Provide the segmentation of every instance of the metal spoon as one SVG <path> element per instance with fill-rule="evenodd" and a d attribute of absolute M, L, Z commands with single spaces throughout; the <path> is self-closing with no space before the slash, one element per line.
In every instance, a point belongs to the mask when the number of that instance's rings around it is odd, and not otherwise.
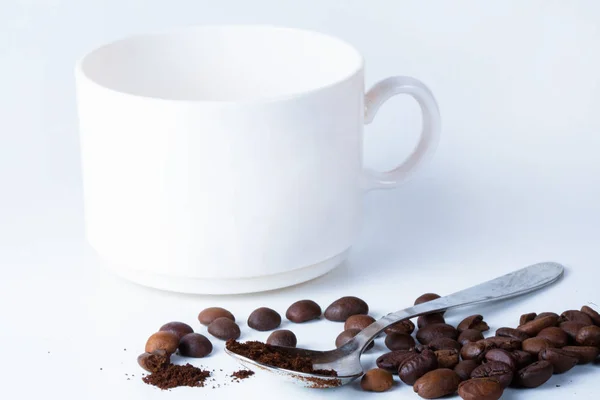
<path fill-rule="evenodd" d="M 556 281 L 563 275 L 564 267 L 558 263 L 544 262 L 527 267 L 492 280 L 435 300 L 410 307 L 387 315 L 364 329 L 343 346 L 334 350 L 324 351 L 317 351 L 295 348 L 277 347 L 278 351 L 294 355 L 308 356 L 313 360 L 313 369 L 335 370 L 338 376 L 334 377 L 296 372 L 262 364 L 232 352 L 226 349 L 227 353 L 235 358 L 245 366 L 251 369 L 256 367 L 277 374 L 286 379 L 302 386 L 319 388 L 341 386 L 349 383 L 363 374 L 360 357 L 367 345 L 381 332 L 389 326 L 403 320 L 430 313 L 439 312 L 458 307 L 491 301 L 502 300 L 528 293 L 546 286 Z"/>

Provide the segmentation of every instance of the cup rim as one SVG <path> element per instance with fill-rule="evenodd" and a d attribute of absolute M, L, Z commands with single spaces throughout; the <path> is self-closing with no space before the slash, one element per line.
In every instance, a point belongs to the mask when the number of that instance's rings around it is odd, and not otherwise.
<path fill-rule="evenodd" d="M 217 104 L 222 105 L 231 104 L 256 104 L 273 103 L 301 98 L 317 94 L 337 86 L 352 79 L 363 72 L 365 63 L 363 55 L 357 48 L 339 37 L 329 34 L 314 30 L 269 24 L 202 24 L 200 25 L 191 25 L 133 34 L 118 38 L 95 47 L 78 58 L 75 63 L 75 72 L 76 80 L 84 80 L 97 88 L 117 95 L 150 101 L 196 104 Z M 327 83 L 314 88 L 294 92 L 286 94 L 262 97 L 242 99 L 192 99 L 170 98 L 146 95 L 119 90 L 100 83 L 85 72 L 83 65 L 87 58 L 104 49 L 126 41 L 140 38 L 156 36 L 163 36 L 201 29 L 216 29 L 222 29 L 237 28 L 251 28 L 268 29 L 276 31 L 287 31 L 305 34 L 315 35 L 334 42 L 338 45 L 345 47 L 355 55 L 357 61 L 356 66 L 348 73 Z"/>

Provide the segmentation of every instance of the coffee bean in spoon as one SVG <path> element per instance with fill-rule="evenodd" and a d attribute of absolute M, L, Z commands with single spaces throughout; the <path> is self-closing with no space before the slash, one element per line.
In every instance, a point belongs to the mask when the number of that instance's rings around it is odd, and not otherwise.
<path fill-rule="evenodd" d="M 458 395 L 464 400 L 498 400 L 503 396 L 504 389 L 500 383 L 496 379 L 490 378 L 476 378 L 462 381 L 458 387 Z"/>
<path fill-rule="evenodd" d="M 226 340 L 235 339 L 239 338 L 241 332 L 239 327 L 234 321 L 227 317 L 221 317 L 212 321 L 208 327 L 208 332 L 215 337 L 222 340 Z"/>
<path fill-rule="evenodd" d="M 411 335 L 415 328 L 415 327 L 414 323 L 410 320 L 403 320 L 391 325 L 384 330 L 385 334 L 396 333 L 403 333 Z"/>
<path fill-rule="evenodd" d="M 535 388 L 541 386 L 551 378 L 553 373 L 553 366 L 550 362 L 541 360 L 529 365 L 518 371 L 515 375 L 514 380 L 515 386 L 527 388 Z"/>
<path fill-rule="evenodd" d="M 145 347 L 145 352 L 151 353 L 157 350 L 164 350 L 170 354 L 174 353 L 177 349 L 179 344 L 179 336 L 175 333 L 168 331 L 159 331 L 150 336 L 147 341 Z"/>
<path fill-rule="evenodd" d="M 458 332 L 460 333 L 468 329 L 473 329 L 478 330 L 482 332 L 489 330 L 489 326 L 483 319 L 483 315 L 475 314 L 477 315 L 472 315 L 462 320 L 457 327 Z"/>
<path fill-rule="evenodd" d="M 211 324 L 215 320 L 218 318 L 227 318 L 234 322 L 235 322 L 235 318 L 232 313 L 225 309 L 220 307 L 210 307 L 201 311 L 198 316 L 198 319 L 201 324 L 207 326 Z"/>
<path fill-rule="evenodd" d="M 301 300 L 294 303 L 287 309 L 286 314 L 286 318 L 291 321 L 295 323 L 302 323 L 320 318 L 322 311 L 320 306 L 315 302 L 311 300 Z"/>
<path fill-rule="evenodd" d="M 360 385 L 362 389 L 366 391 L 379 392 L 383 392 L 388 390 L 392 387 L 393 383 L 393 378 L 391 373 L 383 369 L 377 368 L 369 370 L 365 373 L 361 379 Z"/>
<path fill-rule="evenodd" d="M 473 329 L 468 329 L 459 334 L 459 336 L 457 340 L 460 344 L 464 346 L 466 343 L 471 342 L 475 342 L 484 339 L 483 333 L 481 331 Z"/>
<path fill-rule="evenodd" d="M 173 321 L 165 324 L 160 327 L 159 331 L 166 331 L 174 333 L 181 339 L 184 336 L 195 331 L 188 325 L 182 322 Z"/>
<path fill-rule="evenodd" d="M 266 307 L 262 307 L 253 311 L 250 315 L 248 319 L 247 323 L 249 327 L 258 331 L 269 331 L 275 329 L 280 326 L 281 322 L 281 316 L 274 310 Z"/>
<path fill-rule="evenodd" d="M 211 353 L 213 348 L 212 344 L 208 338 L 201 334 L 195 333 L 189 333 L 181 338 L 179 345 L 179 354 L 185 357 L 201 358 L 206 356 Z"/>
<path fill-rule="evenodd" d="M 327 320 L 338 322 L 345 322 L 350 316 L 360 314 L 368 314 L 369 308 L 365 301 L 357 297 L 351 296 L 346 296 L 336 300 L 326 308 L 324 315 Z"/>
<path fill-rule="evenodd" d="M 359 329 L 347 329 L 349 330 L 345 330 L 339 334 L 336 338 L 335 342 L 336 348 L 342 347 L 345 344 L 357 335 L 360 331 Z M 374 347 L 374 342 L 372 340 L 366 347 L 365 351 L 367 351 Z"/>
<path fill-rule="evenodd" d="M 575 338 L 578 345 L 585 346 L 589 346 L 600 347 L 600 327 L 593 325 L 589 325 L 591 326 L 586 326 L 580 329 L 577 334 Z"/>
<path fill-rule="evenodd" d="M 357 329 L 362 330 L 373 323 L 375 319 L 369 315 L 358 314 L 348 317 L 344 324 L 344 330 L 351 329 Z"/>
<path fill-rule="evenodd" d="M 271 333 L 267 339 L 266 343 L 270 345 L 276 346 L 289 347 L 296 347 L 297 343 L 297 339 L 295 335 L 292 331 L 283 329 L 281 330 L 277 330 Z"/>
<path fill-rule="evenodd" d="M 386 336 L 384 342 L 387 348 L 391 350 L 409 350 L 414 348 L 416 344 L 412 336 L 404 333 L 391 333 Z"/>
<path fill-rule="evenodd" d="M 581 311 L 582 312 L 589 316 L 592 321 L 596 326 L 600 326 L 600 313 L 588 306 L 582 306 Z"/>
<path fill-rule="evenodd" d="M 569 342 L 569 337 L 565 331 L 558 327 L 548 327 L 539 332 L 536 337 L 540 338 L 544 338 L 549 341 L 552 347 L 560 348 L 566 346 Z"/>

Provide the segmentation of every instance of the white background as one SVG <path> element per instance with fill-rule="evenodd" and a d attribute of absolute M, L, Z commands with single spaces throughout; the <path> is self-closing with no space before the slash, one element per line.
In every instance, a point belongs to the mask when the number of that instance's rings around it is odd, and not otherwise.
<path fill-rule="evenodd" d="M 259 377 L 218 390 L 184 388 L 165 393 L 141 383 L 135 357 L 142 351 L 146 337 L 168 320 L 183 320 L 203 332 L 195 317 L 202 308 L 213 305 L 226 306 L 243 322 L 257 306 L 270 306 L 282 313 L 295 299 L 312 298 L 324 306 L 341 295 L 359 295 L 369 302 L 374 317 L 408 306 L 423 291 L 446 294 L 537 261 L 556 260 L 568 266 L 566 277 L 558 285 L 529 297 L 480 308 L 493 328 L 516 324 L 521 313 L 532 311 L 561 311 L 590 303 L 599 304 L 600 226 L 600 5 L 597 1 L 414 1 L 152 0 L 11 0 L 0 2 L 0 342 L 3 346 L 0 373 L 4 398 L 118 398 L 137 399 L 230 398 L 234 396 L 328 398 L 417 398 L 408 385 L 397 385 L 389 394 L 363 394 L 356 385 L 332 391 L 308 391 Z M 293 288 L 256 295 L 224 297 L 185 296 L 146 289 L 116 278 L 105 270 L 84 245 L 78 142 L 74 101 L 73 66 L 76 59 L 98 45 L 129 34 L 191 24 L 240 22 L 275 24 L 319 30 L 346 39 L 366 55 L 368 85 L 392 74 L 412 75 L 425 81 L 436 95 L 443 116 L 443 133 L 436 156 L 400 190 L 371 193 L 365 199 L 366 225 L 349 261 L 327 276 Z M 420 126 L 417 106 L 407 98 L 392 99 L 366 131 L 365 159 L 371 167 L 391 167 L 410 151 Z M 596 399 L 599 365 L 590 365 L 553 378 L 544 388 L 528 391 L 507 390 L 504 399 Z M 294 327 L 301 346 L 325 349 L 331 347 L 341 325 L 321 321 Z M 237 366 L 223 354 L 222 343 L 215 340 L 215 352 L 201 364 L 231 372 Z M 253 333 L 242 323 L 243 339 L 265 339 L 267 334 Z M 449 312 L 448 319 L 454 324 L 473 310 Z M 374 355 L 364 357 L 365 368 L 373 366 Z"/>

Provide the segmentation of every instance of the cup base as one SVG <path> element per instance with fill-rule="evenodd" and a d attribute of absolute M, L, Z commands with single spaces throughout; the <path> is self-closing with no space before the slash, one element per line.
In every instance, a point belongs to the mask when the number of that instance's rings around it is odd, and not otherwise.
<path fill-rule="evenodd" d="M 283 288 L 308 281 L 323 275 L 330 271 L 339 265 L 346 259 L 350 249 L 343 252 L 322 262 L 283 273 L 247 278 L 229 278 L 225 279 L 182 277 L 171 276 L 140 271 L 120 266 L 116 268 L 108 263 L 110 269 L 120 277 L 141 285 L 167 291 L 192 294 L 219 295 L 253 293 Z"/>

